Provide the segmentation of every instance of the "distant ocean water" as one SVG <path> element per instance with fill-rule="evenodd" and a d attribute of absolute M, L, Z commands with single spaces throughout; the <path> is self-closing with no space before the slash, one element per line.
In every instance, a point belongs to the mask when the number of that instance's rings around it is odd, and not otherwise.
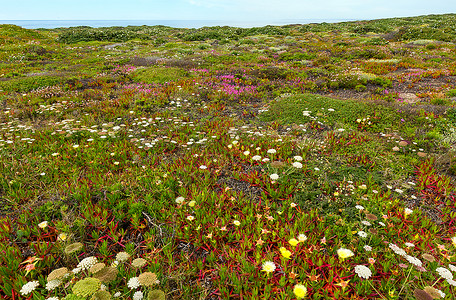
<path fill-rule="evenodd" d="M 178 28 L 199 28 L 207 26 L 228 26 L 248 28 L 253 27 L 260 27 L 268 25 L 278 25 L 297 24 L 320 23 L 324 22 L 331 23 L 337 22 L 352 21 L 352 19 L 302 19 L 298 20 L 294 19 L 293 20 L 265 21 L 227 21 L 205 20 L 0 20 L 0 24 L 14 24 L 28 29 L 47 28 L 47 29 L 63 27 L 89 26 L 94 28 L 118 26 L 138 26 L 147 25 L 151 26 L 158 25 L 163 25 Z"/>

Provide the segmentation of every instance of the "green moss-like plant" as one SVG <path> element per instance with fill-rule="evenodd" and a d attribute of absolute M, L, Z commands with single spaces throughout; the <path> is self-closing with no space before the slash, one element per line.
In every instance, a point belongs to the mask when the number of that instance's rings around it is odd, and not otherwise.
<path fill-rule="evenodd" d="M 97 291 L 91 298 L 91 300 L 110 300 L 112 298 L 110 293 L 107 291 Z"/>
<path fill-rule="evenodd" d="M 165 293 L 161 290 L 153 290 L 148 293 L 147 300 L 165 300 Z"/>
<path fill-rule="evenodd" d="M 89 277 L 79 281 L 74 285 L 72 289 L 73 293 L 79 296 L 83 297 L 87 297 L 93 294 L 99 289 L 101 285 L 101 281 L 100 280 L 96 278 Z"/>
<path fill-rule="evenodd" d="M 74 294 L 69 294 L 66 296 L 64 296 L 66 297 L 62 299 L 66 300 L 83 300 L 86 298 L 78 296 Z"/>

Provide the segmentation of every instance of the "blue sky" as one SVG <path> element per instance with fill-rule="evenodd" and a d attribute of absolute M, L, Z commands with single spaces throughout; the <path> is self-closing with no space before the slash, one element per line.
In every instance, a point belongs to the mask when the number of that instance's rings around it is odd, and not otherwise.
<path fill-rule="evenodd" d="M 237 20 L 262 21 L 312 19 L 369 19 L 430 14 L 456 13 L 456 0 L 450 0 L 0 0 L 0 20 Z"/>

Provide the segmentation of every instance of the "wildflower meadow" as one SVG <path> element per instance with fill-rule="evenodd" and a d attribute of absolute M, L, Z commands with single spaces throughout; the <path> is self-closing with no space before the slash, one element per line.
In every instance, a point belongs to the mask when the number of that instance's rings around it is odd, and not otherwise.
<path fill-rule="evenodd" d="M 0 25 L 0 298 L 5 299 L 67 300 L 98 299 L 206 299 L 453 299 L 456 294 L 456 107 L 456 15 L 450 14 L 368 21 L 246 28 L 218 27 L 187 29 L 156 26 L 97 28 L 85 27 L 31 30 L 12 25 Z"/>

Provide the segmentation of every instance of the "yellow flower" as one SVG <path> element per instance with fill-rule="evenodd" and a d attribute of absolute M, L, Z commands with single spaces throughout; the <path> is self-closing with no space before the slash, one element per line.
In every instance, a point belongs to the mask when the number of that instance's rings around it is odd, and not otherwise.
<path fill-rule="evenodd" d="M 240 221 L 236 220 L 234 220 L 233 223 L 235 226 L 240 226 L 241 225 Z"/>
<path fill-rule="evenodd" d="M 451 240 L 453 245 L 456 246 L 456 236 L 454 237 L 452 237 Z"/>
<path fill-rule="evenodd" d="M 278 250 L 280 251 L 282 256 L 288 259 L 289 259 L 292 253 L 284 247 L 282 247 Z"/>
<path fill-rule="evenodd" d="M 61 241 L 65 241 L 67 238 L 67 234 L 65 233 L 61 233 L 60 235 L 59 233 L 57 240 Z"/>
<path fill-rule="evenodd" d="M 288 241 L 291 246 L 295 246 L 300 243 L 299 242 L 299 241 L 294 238 L 292 238 Z"/>
<path fill-rule="evenodd" d="M 187 204 L 191 207 L 194 207 L 196 205 L 196 201 L 194 200 L 191 201 Z"/>
<path fill-rule="evenodd" d="M 293 293 L 297 296 L 296 297 L 300 299 L 305 297 L 307 294 L 307 289 L 304 285 L 300 284 L 296 284 L 293 289 Z"/>
<path fill-rule="evenodd" d="M 341 248 L 337 250 L 337 253 L 340 258 L 343 259 L 353 256 L 354 254 L 351 250 L 343 248 Z"/>

